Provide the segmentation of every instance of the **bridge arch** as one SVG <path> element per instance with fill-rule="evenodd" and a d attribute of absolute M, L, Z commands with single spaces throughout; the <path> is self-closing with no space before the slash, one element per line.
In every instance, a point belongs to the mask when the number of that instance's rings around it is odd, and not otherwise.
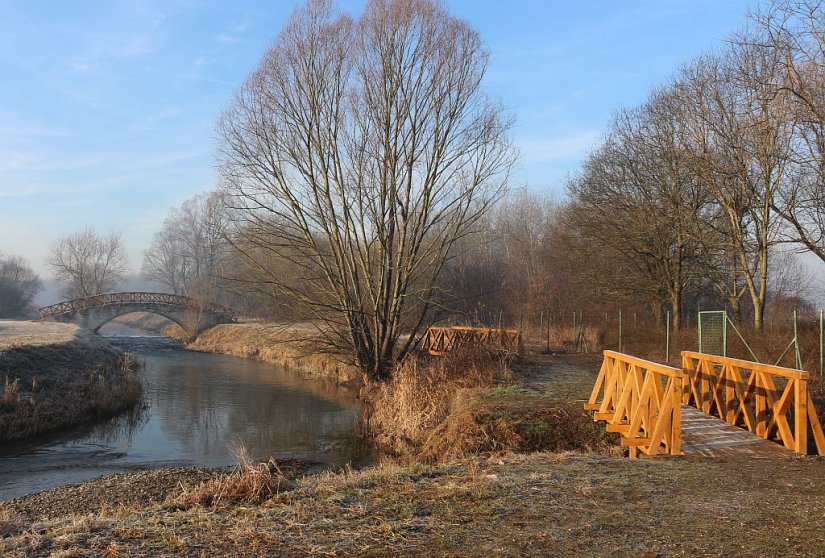
<path fill-rule="evenodd" d="M 173 312 L 165 312 L 163 313 L 155 311 L 144 311 L 144 313 L 162 317 L 170 321 L 180 327 L 187 335 L 192 336 L 192 333 L 187 329 L 187 325 L 182 323 L 181 322 L 179 317 L 175 316 Z M 119 317 L 136 313 L 130 309 L 113 316 L 109 319 L 96 327 L 92 332 L 99 334 L 101 329 L 112 322 Z M 127 322 L 125 325 L 129 325 Z"/>
<path fill-rule="evenodd" d="M 235 322 L 238 316 L 232 309 L 183 296 L 164 293 L 138 292 L 105 293 L 104 294 L 61 302 L 50 306 L 40 308 L 41 320 L 75 323 L 86 329 L 96 332 L 104 325 L 116 317 L 133 312 L 146 312 L 160 315 L 178 324 L 190 338 L 194 338 L 202 331 L 221 323 Z"/>

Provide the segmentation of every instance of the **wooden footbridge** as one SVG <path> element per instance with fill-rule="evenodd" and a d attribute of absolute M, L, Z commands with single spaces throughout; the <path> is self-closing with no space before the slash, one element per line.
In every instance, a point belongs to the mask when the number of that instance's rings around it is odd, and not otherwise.
<path fill-rule="evenodd" d="M 810 374 L 804 371 L 694 352 L 682 352 L 682 368 L 671 367 L 612 351 L 606 351 L 596 383 L 585 408 L 594 412 L 595 421 L 605 421 L 607 431 L 621 433 L 621 444 L 629 448 L 630 457 L 692 454 L 708 456 L 739 455 L 763 457 L 794 452 L 805 455 L 811 450 L 825 456 L 825 436 L 808 386 Z"/>

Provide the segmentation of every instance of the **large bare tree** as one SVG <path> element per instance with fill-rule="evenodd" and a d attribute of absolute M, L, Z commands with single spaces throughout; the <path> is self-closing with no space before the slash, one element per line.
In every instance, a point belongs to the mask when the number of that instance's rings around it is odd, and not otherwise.
<path fill-rule="evenodd" d="M 218 123 L 221 169 L 234 226 L 230 239 L 262 281 L 292 298 L 333 347 L 345 349 L 371 378 L 386 376 L 395 357 L 403 356 L 417 341 L 441 295 L 437 280 L 458 239 L 469 233 L 503 190 L 515 155 L 507 134 L 511 123 L 501 106 L 483 93 L 481 83 L 489 60 L 478 33 L 432 0 L 370 0 L 361 17 L 334 13 L 328 1 L 313 0 L 296 11 Z M 284 277 L 275 261 L 290 261 L 293 276 Z"/>
<path fill-rule="evenodd" d="M 681 72 L 678 86 L 688 115 L 684 124 L 691 148 L 693 168 L 698 177 L 709 186 L 720 211 L 725 252 L 737 258 L 733 267 L 745 282 L 753 308 L 755 329 L 761 330 L 769 280 L 771 250 L 780 240 L 781 222 L 775 210 L 784 188 L 792 178 L 794 126 L 790 113 L 790 97 L 778 84 L 782 82 L 781 61 L 776 51 L 754 43 L 733 43 L 723 56 L 708 55 L 698 58 Z M 707 221 L 706 226 L 713 226 L 714 221 Z"/>
<path fill-rule="evenodd" d="M 119 233 L 99 234 L 93 229 L 88 227 L 56 240 L 52 243 L 45 261 L 56 279 L 64 283 L 64 295 L 73 298 L 90 296 L 112 291 L 123 278 L 129 267 L 126 252 Z"/>
<path fill-rule="evenodd" d="M 750 33 L 738 35 L 735 41 L 745 47 L 767 49 L 777 58 L 782 78 L 766 83 L 775 89 L 777 95 L 790 94 L 790 112 L 784 116 L 795 124 L 794 159 L 797 165 L 794 177 L 785 183 L 775 208 L 790 226 L 792 239 L 802 244 L 820 259 L 825 261 L 825 86 L 825 4 L 820 0 L 777 0 L 750 15 L 753 27 Z"/>

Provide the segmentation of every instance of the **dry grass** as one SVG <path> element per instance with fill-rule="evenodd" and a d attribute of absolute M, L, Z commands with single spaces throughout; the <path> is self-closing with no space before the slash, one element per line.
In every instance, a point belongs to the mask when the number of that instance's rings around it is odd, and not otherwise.
<path fill-rule="evenodd" d="M 476 458 L 435 466 L 383 466 L 360 471 L 304 477 L 296 489 L 278 494 L 260 505 L 237 504 L 214 509 L 197 506 L 183 510 L 167 505 L 80 517 L 57 518 L 29 525 L 23 532 L 0 539 L 0 555 L 14 557 L 123 555 L 128 556 L 520 556 L 822 556 L 825 550 L 818 520 L 825 509 L 825 485 L 821 481 L 823 462 L 817 459 L 757 460 L 742 462 L 695 459 L 632 460 L 593 455 L 536 453 L 528 455 L 506 455 L 490 459 Z"/>
<path fill-rule="evenodd" d="M 130 355 L 125 355 L 98 337 L 67 324 L 22 324 L 18 329 L 14 322 L 4 322 L 3 350 L 0 350 L 0 370 L 4 374 L 0 402 L 0 441 L 23 439 L 44 432 L 74 425 L 120 411 L 136 403 L 142 395 L 142 386 L 138 373 L 140 365 Z M 38 336 L 38 329 L 42 325 L 43 333 Z"/>
<path fill-rule="evenodd" d="M 511 374 L 506 361 L 495 354 L 483 351 L 462 350 L 450 353 L 444 357 L 432 359 L 422 356 L 411 356 L 398 365 L 389 381 L 378 385 L 370 396 L 371 410 L 368 426 L 380 447 L 397 456 L 410 454 L 415 455 L 436 427 L 442 423 L 450 413 L 458 390 L 493 386 L 495 382 L 510 378 Z"/>
<path fill-rule="evenodd" d="M 317 348 L 317 333 L 312 328 L 271 324 L 249 323 L 218 325 L 202 333 L 189 347 L 194 350 L 226 354 L 248 358 L 253 358 L 285 367 L 305 376 L 321 377 L 331 379 L 342 385 L 360 385 L 364 374 L 344 356 L 319 352 Z"/>
<path fill-rule="evenodd" d="M 553 391 L 526 389 L 512 383 L 512 374 L 508 363 L 490 354 L 462 352 L 435 359 L 409 359 L 399 365 L 391 380 L 378 386 L 373 396 L 369 428 L 380 448 L 400 461 L 417 461 L 432 463 L 460 459 L 470 455 L 488 455 L 510 451 L 578 451 L 613 452 L 617 442 L 615 436 L 607 435 L 582 408 L 580 402 L 561 399 Z M 589 374 L 578 368 L 576 375 L 584 378 L 589 390 L 592 385 Z M 558 381 L 552 371 L 545 370 L 552 383 Z M 537 368 L 533 364 L 519 363 L 518 368 Z"/>
<path fill-rule="evenodd" d="M 295 489 L 298 485 L 285 475 L 276 461 L 271 459 L 265 463 L 255 463 L 244 446 L 238 442 L 234 452 L 238 465 L 234 471 L 209 480 L 198 486 L 179 495 L 173 502 L 185 508 L 196 506 L 209 507 L 215 510 L 238 504 L 259 504 L 285 491 Z"/>
<path fill-rule="evenodd" d="M 582 451 L 470 457 L 436 465 L 386 463 L 363 471 L 330 472 L 299 478 L 285 490 L 276 470 L 253 465 L 230 480 L 204 484 L 201 505 L 177 505 L 178 497 L 164 503 L 76 517 L 56 517 L 24 525 L 0 503 L 0 522 L 17 523 L 17 528 L 0 537 L 0 555 L 14 557 L 95 555 L 116 556 L 484 556 L 823 556 L 825 552 L 819 521 L 825 512 L 825 483 L 821 482 L 825 460 L 818 458 L 783 458 L 744 460 L 689 458 L 631 460 Z M 557 450 L 589 440 L 576 402 L 553 399 L 559 392 L 577 398 L 595 374 L 591 357 L 542 358 L 519 376 L 523 383 L 457 390 L 449 420 L 463 408 L 503 420 L 520 438 L 525 449 L 552 444 Z M 588 381 L 573 379 L 575 362 L 587 363 L 578 373 Z M 553 382 L 562 382 L 559 391 L 552 390 Z M 214 506 L 216 493 L 225 496 Z"/>

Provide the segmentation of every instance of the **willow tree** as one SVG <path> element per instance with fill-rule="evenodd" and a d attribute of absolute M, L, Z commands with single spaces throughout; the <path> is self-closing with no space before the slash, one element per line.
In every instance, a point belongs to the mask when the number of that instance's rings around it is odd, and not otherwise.
<path fill-rule="evenodd" d="M 504 188 L 515 154 L 507 135 L 511 122 L 502 107 L 485 95 L 481 86 L 489 58 L 476 31 L 431 0 L 372 0 L 359 18 L 334 11 L 328 1 L 312 1 L 295 11 L 254 72 L 246 79 L 218 124 L 220 167 L 233 227 L 228 236 L 257 278 L 282 296 L 287 295 L 318 328 L 329 345 L 347 351 L 371 378 L 385 377 L 395 359 L 408 353 L 432 318 L 432 307 L 444 301 L 438 278 L 459 240 L 469 234 Z"/>

